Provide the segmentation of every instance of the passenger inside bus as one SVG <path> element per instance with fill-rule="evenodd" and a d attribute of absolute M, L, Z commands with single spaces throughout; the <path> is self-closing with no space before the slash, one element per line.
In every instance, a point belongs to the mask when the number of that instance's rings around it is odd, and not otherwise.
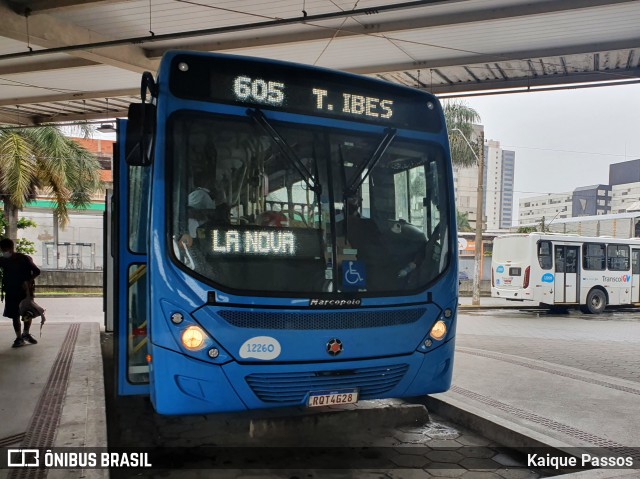
<path fill-rule="evenodd" d="M 197 237 L 197 232 L 198 228 L 204 226 L 208 223 L 223 224 L 229 224 L 229 207 L 224 192 L 220 186 L 216 184 L 214 175 L 201 168 L 194 168 L 192 177 L 193 189 L 189 194 L 187 200 L 188 212 L 188 232 L 183 234 L 180 240 L 180 244 L 191 248 L 193 244 L 193 239 Z"/>

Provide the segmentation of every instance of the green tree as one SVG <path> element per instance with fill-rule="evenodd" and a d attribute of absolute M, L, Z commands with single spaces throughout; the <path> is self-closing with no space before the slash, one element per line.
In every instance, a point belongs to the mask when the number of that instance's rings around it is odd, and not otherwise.
<path fill-rule="evenodd" d="M 476 164 L 476 158 L 477 152 L 473 151 L 466 142 L 468 141 L 472 146 L 477 148 L 476 144 L 472 141 L 473 129 L 473 125 L 481 121 L 480 116 L 476 110 L 466 105 L 463 101 L 457 100 L 444 101 L 443 106 L 446 125 L 449 133 L 449 142 L 453 166 L 468 167 Z M 460 130 L 460 132 L 453 131 L 456 129 Z"/>
<path fill-rule="evenodd" d="M 35 244 L 31 241 L 24 238 L 19 238 L 15 243 L 15 250 L 20 253 L 31 255 L 35 253 Z M 28 218 L 20 218 L 17 223 L 17 229 L 23 229 L 32 227 L 36 227 L 37 225 L 34 221 Z M 0 237 L 5 237 L 5 233 L 7 225 L 7 221 L 4 215 L 0 210 Z"/>
<path fill-rule="evenodd" d="M 98 162 L 90 152 L 62 133 L 59 128 L 52 126 L 45 126 L 37 128 L 11 129 L 0 129 L 0 191 L 4 205 L 4 212 L 7 224 L 5 234 L 8 238 L 16 238 L 19 212 L 27 202 L 35 198 L 37 188 L 51 195 L 54 206 L 54 212 L 63 228 L 68 222 L 68 203 L 74 207 L 84 207 L 89 204 L 91 194 L 100 187 L 99 170 Z"/>
<path fill-rule="evenodd" d="M 468 213 L 466 212 L 461 212 L 456 210 L 457 224 L 457 228 L 459 232 L 469 232 L 473 231 L 473 230 L 470 225 L 468 218 Z"/>
<path fill-rule="evenodd" d="M 527 234 L 530 233 L 538 231 L 536 230 L 538 229 L 534 226 L 522 226 L 517 229 L 517 233 L 523 233 Z"/>

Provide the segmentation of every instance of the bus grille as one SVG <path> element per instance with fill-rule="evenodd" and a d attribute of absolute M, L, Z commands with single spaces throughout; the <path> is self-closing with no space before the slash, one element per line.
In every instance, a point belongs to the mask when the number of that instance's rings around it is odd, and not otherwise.
<path fill-rule="evenodd" d="M 427 312 L 425 308 L 378 311 L 323 312 L 306 312 L 302 313 L 282 312 L 264 312 L 229 310 L 221 310 L 216 313 L 231 325 L 242 328 L 293 330 L 323 330 L 328 329 L 335 330 L 346 329 L 369 328 L 410 324 L 419 320 Z"/>
<path fill-rule="evenodd" d="M 359 389 L 359 399 L 368 399 L 375 398 L 391 390 L 401 381 L 409 367 L 406 363 L 398 365 L 374 367 L 349 370 L 285 373 L 255 373 L 246 377 L 246 381 L 260 400 L 270 403 L 290 403 L 301 402 L 310 391 L 318 391 L 348 389 Z"/>

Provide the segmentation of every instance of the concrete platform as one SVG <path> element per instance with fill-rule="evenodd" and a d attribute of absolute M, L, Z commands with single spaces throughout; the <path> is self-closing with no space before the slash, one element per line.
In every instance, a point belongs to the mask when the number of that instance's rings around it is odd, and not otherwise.
<path fill-rule="evenodd" d="M 39 340 L 38 344 L 12 348 L 12 342 L 15 337 L 11 323 L 4 318 L 0 323 L 0 447 L 107 447 L 107 441 L 103 375 L 100 348 L 100 326 L 97 322 L 74 323 L 54 320 L 46 322 L 40 338 L 37 325 L 32 326 L 32 334 Z M 0 470 L 0 478 L 34 477 L 23 471 L 19 477 L 14 470 Z M 85 471 L 84 477 L 99 478 L 108 477 L 108 470 Z M 69 477 L 67 470 L 50 470 L 47 478 Z"/>

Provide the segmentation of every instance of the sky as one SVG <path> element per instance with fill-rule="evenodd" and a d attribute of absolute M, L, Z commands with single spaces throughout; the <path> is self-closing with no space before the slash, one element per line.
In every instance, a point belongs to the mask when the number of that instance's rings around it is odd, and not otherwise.
<path fill-rule="evenodd" d="M 485 129 L 485 138 L 499 141 L 503 149 L 515 151 L 514 206 L 514 223 L 517 222 L 518 200 L 524 197 L 548 193 L 572 192 L 576 187 L 601 183 L 608 184 L 609 164 L 640 158 L 640 85 L 621 85 L 543 92 L 533 92 L 469 97 L 462 100 L 478 112 Z"/>

